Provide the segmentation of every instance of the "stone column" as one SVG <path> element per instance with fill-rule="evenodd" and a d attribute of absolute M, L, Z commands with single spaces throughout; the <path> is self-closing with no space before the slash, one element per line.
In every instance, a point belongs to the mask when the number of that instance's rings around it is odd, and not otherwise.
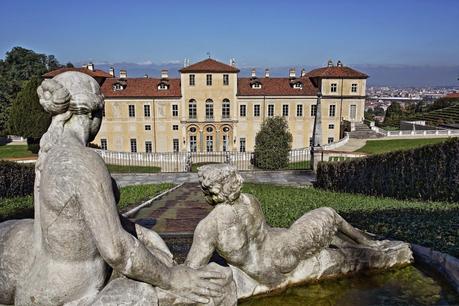
<path fill-rule="evenodd" d="M 321 161 L 322 153 L 321 145 L 322 139 L 322 128 L 321 105 L 321 99 L 322 95 L 320 91 L 317 95 L 316 113 L 314 121 L 313 136 L 312 135 L 313 141 L 311 148 L 311 162 L 312 170 L 316 172 L 318 162 Z"/>
<path fill-rule="evenodd" d="M 201 129 L 199 132 L 200 145 L 199 143 L 200 151 L 201 152 L 205 151 L 204 150 L 204 137 L 203 132 Z"/>

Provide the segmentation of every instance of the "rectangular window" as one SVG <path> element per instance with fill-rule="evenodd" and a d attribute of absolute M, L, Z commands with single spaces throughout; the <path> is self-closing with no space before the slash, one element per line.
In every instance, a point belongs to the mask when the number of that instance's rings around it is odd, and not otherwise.
<path fill-rule="evenodd" d="M 310 115 L 312 116 L 316 116 L 317 112 L 317 105 L 311 105 L 311 110 Z"/>
<path fill-rule="evenodd" d="M 223 135 L 222 140 L 223 138 L 223 148 L 222 146 L 223 152 L 226 152 L 228 148 L 228 135 Z"/>
<path fill-rule="evenodd" d="M 177 104 L 173 104 L 172 107 L 172 116 L 174 117 L 178 117 L 178 106 Z"/>
<path fill-rule="evenodd" d="M 312 147 L 313 147 L 313 137 L 310 137 L 309 140 L 309 146 Z"/>
<path fill-rule="evenodd" d="M 206 108 L 206 119 L 209 119 L 210 120 L 214 118 L 213 107 L 213 103 L 209 103 L 207 101 L 205 106 Z"/>
<path fill-rule="evenodd" d="M 328 128 L 330 129 L 334 129 L 335 125 L 334 127 L 334 124 L 329 124 Z"/>
<path fill-rule="evenodd" d="M 105 117 L 105 105 L 102 109 L 102 117 Z"/>
<path fill-rule="evenodd" d="M 240 152 L 246 152 L 246 139 L 244 138 L 240 138 Z"/>
<path fill-rule="evenodd" d="M 225 85 L 225 86 L 229 85 L 229 75 L 227 74 L 223 74 L 223 85 Z"/>
<path fill-rule="evenodd" d="M 283 105 L 282 108 L 282 115 L 286 117 L 289 115 L 289 105 Z"/>
<path fill-rule="evenodd" d="M 212 76 L 211 74 L 207 74 L 206 77 L 206 84 L 207 86 L 211 86 L 212 84 Z"/>
<path fill-rule="evenodd" d="M 336 113 L 336 106 L 334 105 L 330 105 L 329 110 L 329 115 L 330 117 L 334 117 Z"/>
<path fill-rule="evenodd" d="M 151 125 L 145 125 L 145 127 L 144 127 L 146 131 L 150 131 L 151 129 Z"/>
<path fill-rule="evenodd" d="M 334 142 L 334 138 L 332 137 L 328 137 L 328 144 L 329 144 Z"/>
<path fill-rule="evenodd" d="M 354 82 L 351 86 L 351 91 L 352 93 L 356 93 L 357 91 L 357 84 L 355 83 Z"/>
<path fill-rule="evenodd" d="M 222 106 L 222 117 L 223 119 L 227 119 L 230 118 L 230 105 L 229 100 L 224 100 Z"/>
<path fill-rule="evenodd" d="M 152 153 L 152 142 L 150 141 L 146 141 L 145 144 L 145 152 L 148 153 Z"/>
<path fill-rule="evenodd" d="M 302 117 L 303 115 L 303 106 L 302 104 L 298 104 L 297 107 L 297 117 Z"/>
<path fill-rule="evenodd" d="M 189 118 L 192 119 L 196 119 L 197 117 L 197 107 L 196 102 L 190 102 L 189 105 Z"/>
<path fill-rule="evenodd" d="M 133 152 L 133 153 L 137 152 L 137 144 L 136 139 L 130 139 L 130 144 L 131 152 Z"/>
<path fill-rule="evenodd" d="M 246 117 L 246 105 L 240 105 L 240 117 Z"/>
<path fill-rule="evenodd" d="M 332 83 L 331 86 L 330 91 L 333 93 L 337 92 L 337 84 L 336 83 Z"/>
<path fill-rule="evenodd" d="M 207 135 L 206 138 L 206 148 L 207 152 L 212 152 L 213 150 L 213 136 L 211 135 Z"/>
<path fill-rule="evenodd" d="M 190 135 L 190 152 L 197 152 L 197 136 L 195 135 Z"/>
<path fill-rule="evenodd" d="M 107 150 L 107 139 L 101 139 L 101 149 L 103 150 Z"/>
<path fill-rule="evenodd" d="M 179 126 L 177 125 L 173 125 L 172 128 L 173 130 L 177 131 L 179 128 Z"/>
<path fill-rule="evenodd" d="M 260 115 L 260 106 L 259 104 L 255 104 L 254 107 L 254 117 L 259 117 Z"/>
<path fill-rule="evenodd" d="M 189 85 L 191 86 L 195 86 L 195 76 L 194 74 L 190 74 L 189 77 Z"/>
<path fill-rule="evenodd" d="M 129 113 L 129 117 L 135 117 L 135 105 L 129 105 L 128 107 Z"/>
<path fill-rule="evenodd" d="M 144 117 L 150 117 L 150 105 L 144 105 Z"/>
<path fill-rule="evenodd" d="M 179 152 L 179 139 L 173 139 L 173 152 Z"/>
<path fill-rule="evenodd" d="M 274 106 L 273 104 L 269 104 L 268 107 L 268 117 L 273 117 L 274 115 Z"/>

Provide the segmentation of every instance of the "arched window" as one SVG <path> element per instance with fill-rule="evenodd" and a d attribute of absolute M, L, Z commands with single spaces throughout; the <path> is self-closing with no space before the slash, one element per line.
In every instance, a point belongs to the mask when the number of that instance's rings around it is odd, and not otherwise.
<path fill-rule="evenodd" d="M 189 119 L 196 119 L 197 117 L 197 107 L 196 100 L 192 99 L 190 100 L 189 101 Z"/>
<path fill-rule="evenodd" d="M 213 101 L 211 99 L 207 99 L 206 102 L 205 106 L 206 112 L 206 119 L 214 119 L 213 105 Z"/>
<path fill-rule="evenodd" d="M 224 99 L 223 101 L 222 108 L 222 117 L 223 119 L 227 119 L 230 118 L 230 101 L 228 99 Z"/>

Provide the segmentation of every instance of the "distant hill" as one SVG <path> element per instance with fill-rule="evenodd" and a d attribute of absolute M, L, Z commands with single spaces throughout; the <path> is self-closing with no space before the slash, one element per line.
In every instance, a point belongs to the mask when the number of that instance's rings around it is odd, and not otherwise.
<path fill-rule="evenodd" d="M 351 64 L 350 66 L 369 75 L 368 85 L 373 86 L 387 86 L 410 87 L 433 86 L 458 86 L 459 69 L 459 65 L 449 66 L 450 67 L 440 66 L 419 66 L 397 65 L 367 65 Z M 114 66 L 118 74 L 120 69 L 126 69 L 129 77 L 142 77 L 146 74 L 152 77 L 159 77 L 161 69 L 168 69 L 170 77 L 177 77 L 179 68 L 180 69 L 184 66 L 180 63 L 167 63 L 163 64 L 149 63 L 144 64 L 130 63 L 116 63 L 110 64 L 104 63 L 100 64 L 96 63 L 96 68 L 108 71 L 109 67 Z M 288 76 L 288 72 L 290 67 L 287 66 L 283 67 L 269 67 L 271 76 L 275 77 L 284 76 Z M 241 76 L 250 76 L 252 67 L 239 67 Z M 318 67 L 297 65 L 297 75 L 299 75 L 302 67 L 308 71 Z M 264 69 L 267 67 L 255 67 L 257 71 L 257 76 L 264 76 Z M 76 66 L 80 66 L 85 63 L 76 63 Z"/>

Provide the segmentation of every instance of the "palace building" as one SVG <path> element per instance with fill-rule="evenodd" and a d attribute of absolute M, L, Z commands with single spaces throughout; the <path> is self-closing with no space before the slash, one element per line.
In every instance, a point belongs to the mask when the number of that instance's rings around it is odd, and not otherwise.
<path fill-rule="evenodd" d="M 292 149 L 309 147 L 311 143 L 318 99 L 321 106 L 321 145 L 338 141 L 342 136 L 347 122 L 363 122 L 367 75 L 343 65 L 339 61 L 335 66 L 330 60 L 326 67 L 307 72 L 303 70 L 297 75 L 295 69 L 290 69 L 287 77 L 271 77 L 268 68 L 259 76 L 253 69 L 250 77 L 238 77 L 239 69 L 232 65 L 228 65 L 209 58 L 180 69 L 180 78 L 169 78 L 167 70 L 162 70 L 159 78 L 130 78 L 125 70 L 120 70 L 118 77 L 112 68 L 109 74 L 95 69 L 91 64 L 84 68 L 65 68 L 48 73 L 45 77 L 51 77 L 69 69 L 80 71 L 93 75 L 99 83 L 105 98 L 104 118 L 99 134 L 94 142 L 106 150 L 130 152 L 177 152 L 254 151 L 255 137 L 264 119 L 275 116 L 282 116 L 286 118 L 293 137 Z"/>

